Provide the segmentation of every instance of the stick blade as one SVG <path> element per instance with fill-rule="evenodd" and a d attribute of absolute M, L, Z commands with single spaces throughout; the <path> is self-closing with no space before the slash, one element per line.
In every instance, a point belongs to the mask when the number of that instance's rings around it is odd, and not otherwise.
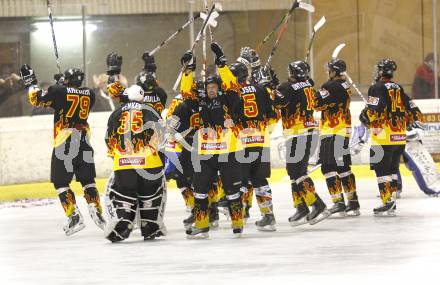
<path fill-rule="evenodd" d="M 221 3 L 219 2 L 215 2 L 215 9 L 220 12 L 223 11 L 223 7 Z"/>
<path fill-rule="evenodd" d="M 324 15 L 315 25 L 314 28 L 313 27 L 315 33 L 326 23 L 326 19 Z"/>
<path fill-rule="evenodd" d="M 299 8 L 300 8 L 311 13 L 314 13 L 315 11 L 315 7 L 313 5 L 303 2 L 299 2 Z"/>
<path fill-rule="evenodd" d="M 332 54 L 332 57 L 333 59 L 338 57 L 338 56 L 340 52 L 346 45 L 345 43 L 342 43 L 338 45 L 335 49 Z"/>

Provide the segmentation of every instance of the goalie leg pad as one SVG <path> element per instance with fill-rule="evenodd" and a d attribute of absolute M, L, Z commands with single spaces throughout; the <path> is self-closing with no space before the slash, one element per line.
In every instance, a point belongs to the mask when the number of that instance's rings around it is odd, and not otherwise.
<path fill-rule="evenodd" d="M 141 232 L 145 239 L 149 239 L 156 238 L 154 237 L 164 235 L 166 234 L 160 231 L 163 227 L 163 217 L 166 201 L 165 179 L 161 179 L 154 181 L 145 180 L 139 191 L 138 199 L 140 216 L 141 228 Z"/>
<path fill-rule="evenodd" d="M 116 242 L 121 241 L 129 237 L 134 225 L 135 216 L 136 216 L 137 198 L 124 195 L 111 188 L 108 187 L 105 201 L 106 203 L 106 208 L 108 217 L 108 221 L 105 230 L 105 237 L 111 241 Z"/>

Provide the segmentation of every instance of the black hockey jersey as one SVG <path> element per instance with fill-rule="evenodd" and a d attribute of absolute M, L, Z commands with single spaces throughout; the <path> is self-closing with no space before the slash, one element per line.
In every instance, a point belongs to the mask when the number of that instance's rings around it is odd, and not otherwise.
<path fill-rule="evenodd" d="M 392 81 L 379 81 L 370 87 L 368 93 L 367 115 L 369 120 L 372 139 L 372 143 L 378 145 L 400 145 L 406 143 L 406 129 L 407 123 L 414 121 L 423 121 L 423 116 L 419 109 L 406 94 L 402 86 Z"/>
<path fill-rule="evenodd" d="M 317 111 L 321 111 L 320 134 L 323 135 L 338 135 L 346 137 L 349 137 L 351 133 L 351 122 L 350 103 L 352 94 L 349 83 L 342 79 L 338 79 L 336 80 L 330 80 L 323 84 L 320 90 L 316 93 L 315 100 L 315 105 L 314 109 Z"/>
<path fill-rule="evenodd" d="M 54 145 L 55 147 L 60 145 L 68 139 L 74 130 L 81 131 L 85 134 L 89 134 L 89 126 L 87 122 L 90 110 L 95 102 L 95 93 L 89 88 L 83 87 L 77 88 L 58 85 L 54 85 L 49 87 L 48 91 L 46 92 L 38 88 L 33 87 L 29 88 L 29 94 L 28 92 L 29 102 L 34 106 L 49 107 L 54 109 Z"/>
<path fill-rule="evenodd" d="M 298 135 L 306 133 L 311 129 L 317 128 L 319 124 L 314 118 L 313 113 L 314 115 L 315 95 L 314 82 L 310 79 L 302 82 L 283 82 L 274 93 L 274 98 L 273 102 L 275 107 L 281 111 L 282 124 L 285 135 Z"/>
<path fill-rule="evenodd" d="M 140 103 L 136 102 L 128 102 L 116 109 L 111 115 L 108 121 L 107 132 L 105 140 L 108 151 L 108 155 L 114 158 L 113 170 L 134 169 L 146 169 L 164 167 L 160 156 L 158 150 L 161 133 L 158 123 L 159 117 L 147 107 Z"/>

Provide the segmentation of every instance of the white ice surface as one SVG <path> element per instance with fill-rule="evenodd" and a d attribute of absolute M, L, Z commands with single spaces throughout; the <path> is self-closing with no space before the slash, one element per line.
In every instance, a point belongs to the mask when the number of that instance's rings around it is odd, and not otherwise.
<path fill-rule="evenodd" d="M 440 256 L 440 198 L 429 198 L 419 191 L 414 181 L 409 177 L 404 180 L 405 185 L 403 197 L 398 204 L 398 218 L 380 218 L 372 216 L 372 209 L 379 203 L 375 179 L 358 181 L 362 216 L 355 218 L 332 218 L 313 226 L 305 225 L 294 229 L 289 226 L 287 219 L 294 212 L 288 183 L 272 184 L 278 231 L 270 233 L 257 231 L 253 223 L 259 217 L 256 201 L 242 239 L 234 239 L 228 223 L 222 215 L 220 229 L 211 231 L 209 240 L 186 240 L 181 221 L 186 215 L 180 193 L 171 190 L 169 194 L 166 215 L 166 224 L 170 235 L 162 240 L 144 243 L 139 232 L 134 232 L 128 241 L 117 244 L 109 243 L 87 215 L 84 198 L 76 197 L 88 224 L 84 230 L 70 237 L 66 237 L 61 229 L 65 219 L 59 204 L 24 209 L 10 208 L 0 210 L 0 284 L 256 284 L 292 284 L 302 282 L 329 284 L 405 284 L 424 283 L 439 284 Z M 318 191 L 327 203 L 331 204 L 323 181 L 316 182 Z"/>

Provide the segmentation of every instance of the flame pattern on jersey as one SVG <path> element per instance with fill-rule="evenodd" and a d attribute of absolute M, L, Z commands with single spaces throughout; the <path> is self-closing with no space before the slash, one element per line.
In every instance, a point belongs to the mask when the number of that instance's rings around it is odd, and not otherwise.
<path fill-rule="evenodd" d="M 385 82 L 379 81 L 369 88 L 368 95 L 368 99 L 366 113 L 370 126 L 373 145 L 401 145 L 406 144 L 406 125 L 415 121 L 423 122 L 423 116 L 419 109 L 410 99 L 405 93 L 402 86 L 391 81 Z"/>
<path fill-rule="evenodd" d="M 316 99 L 314 109 L 317 111 L 321 111 L 320 134 L 323 135 L 338 135 L 346 137 L 349 137 L 351 133 L 351 120 L 350 105 L 352 93 L 350 89 L 350 85 L 345 80 L 340 79 L 336 80 L 330 80 L 322 85 L 321 89 L 317 92 L 315 97 Z"/>
<path fill-rule="evenodd" d="M 308 80 L 303 82 L 285 82 L 280 85 L 277 90 L 274 90 L 273 97 L 274 106 L 281 112 L 283 131 L 285 135 L 297 135 L 305 133 L 310 130 L 318 127 L 318 122 L 314 119 L 313 112 L 314 100 L 315 91 L 313 87 L 313 81 Z"/>

